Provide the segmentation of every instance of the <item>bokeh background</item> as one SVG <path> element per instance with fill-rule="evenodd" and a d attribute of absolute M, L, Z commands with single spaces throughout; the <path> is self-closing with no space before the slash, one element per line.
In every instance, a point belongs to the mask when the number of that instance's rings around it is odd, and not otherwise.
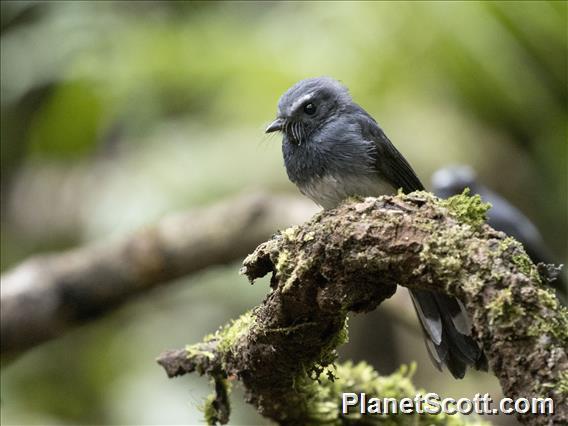
<path fill-rule="evenodd" d="M 279 137 L 266 137 L 262 130 L 274 116 L 279 95 L 298 79 L 325 74 L 344 81 L 357 101 L 380 123 L 426 184 L 435 169 L 455 162 L 474 165 L 484 183 L 506 196 L 536 223 L 558 260 L 567 263 L 567 2 L 555 1 L 521 2 L 331 2 L 49 2 L 1 2 L 1 267 L 4 271 L 32 254 L 55 251 L 126 233 L 174 211 L 211 204 L 226 197 L 258 189 L 277 193 L 297 191 L 287 180 L 282 162 Z M 104 319 L 34 349 L 1 370 L 1 424 L 202 424 L 199 406 L 210 390 L 206 379 L 192 376 L 169 381 L 153 359 L 162 350 L 194 342 L 261 300 L 267 289 L 266 281 L 251 287 L 238 273 L 238 263 L 192 276 L 142 297 Z M 351 319 L 351 341 L 342 351 L 343 358 L 366 359 L 388 374 L 400 363 L 418 362 L 415 384 L 446 396 L 459 397 L 488 392 L 498 399 L 500 388 L 490 374 L 471 373 L 461 382 L 433 369 L 418 333 L 379 312 Z M 232 424 L 267 424 L 235 392 Z M 490 419 L 497 424 L 516 424 L 510 416 Z M 396 302 L 409 308 L 402 294 Z"/>

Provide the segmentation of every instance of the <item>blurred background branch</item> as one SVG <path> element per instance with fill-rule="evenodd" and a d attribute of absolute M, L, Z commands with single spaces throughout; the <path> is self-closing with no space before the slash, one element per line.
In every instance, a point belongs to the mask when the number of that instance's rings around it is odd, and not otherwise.
<path fill-rule="evenodd" d="M 98 318 L 135 296 L 159 285 L 212 266 L 228 263 L 242 258 L 275 230 L 303 221 L 315 208 L 309 201 L 285 196 L 270 196 L 258 193 L 245 196 L 193 212 L 167 217 L 154 226 L 149 226 L 130 236 L 75 249 L 65 253 L 39 256 L 28 260 L 2 275 L 1 311 L 1 354 L 10 357 L 64 333 L 71 327 Z"/>

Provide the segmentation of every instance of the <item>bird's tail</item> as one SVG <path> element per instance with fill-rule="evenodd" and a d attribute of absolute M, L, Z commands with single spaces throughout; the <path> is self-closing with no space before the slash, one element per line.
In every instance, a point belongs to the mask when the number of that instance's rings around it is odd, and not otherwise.
<path fill-rule="evenodd" d="M 481 349 L 471 336 L 471 324 L 463 306 L 457 299 L 440 293 L 418 290 L 410 290 L 411 297 L 422 327 L 428 352 L 435 366 L 441 370 L 444 364 L 455 378 L 463 378 L 468 365 L 472 365 L 477 369 L 487 369 L 487 361 Z"/>

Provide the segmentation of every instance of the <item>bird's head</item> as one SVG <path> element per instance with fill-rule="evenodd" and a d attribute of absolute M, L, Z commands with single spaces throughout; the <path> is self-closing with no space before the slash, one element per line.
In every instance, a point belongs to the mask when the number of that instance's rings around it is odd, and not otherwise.
<path fill-rule="evenodd" d="M 269 133 L 279 131 L 283 132 L 290 142 L 299 145 L 309 140 L 310 135 L 330 120 L 352 101 L 347 89 L 338 81 L 328 77 L 319 77 L 301 80 L 285 92 L 279 100 L 277 117 L 267 128 L 265 132 Z"/>

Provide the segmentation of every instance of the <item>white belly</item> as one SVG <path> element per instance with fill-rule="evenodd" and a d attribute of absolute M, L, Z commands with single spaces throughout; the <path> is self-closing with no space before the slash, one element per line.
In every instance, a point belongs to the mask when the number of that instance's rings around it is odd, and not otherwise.
<path fill-rule="evenodd" d="M 330 209 L 335 207 L 340 204 L 343 200 L 351 196 L 375 196 L 396 194 L 396 189 L 387 182 L 374 175 L 364 175 L 342 176 L 327 175 L 320 178 L 316 178 L 303 185 L 299 186 L 300 191 L 325 209 Z"/>

